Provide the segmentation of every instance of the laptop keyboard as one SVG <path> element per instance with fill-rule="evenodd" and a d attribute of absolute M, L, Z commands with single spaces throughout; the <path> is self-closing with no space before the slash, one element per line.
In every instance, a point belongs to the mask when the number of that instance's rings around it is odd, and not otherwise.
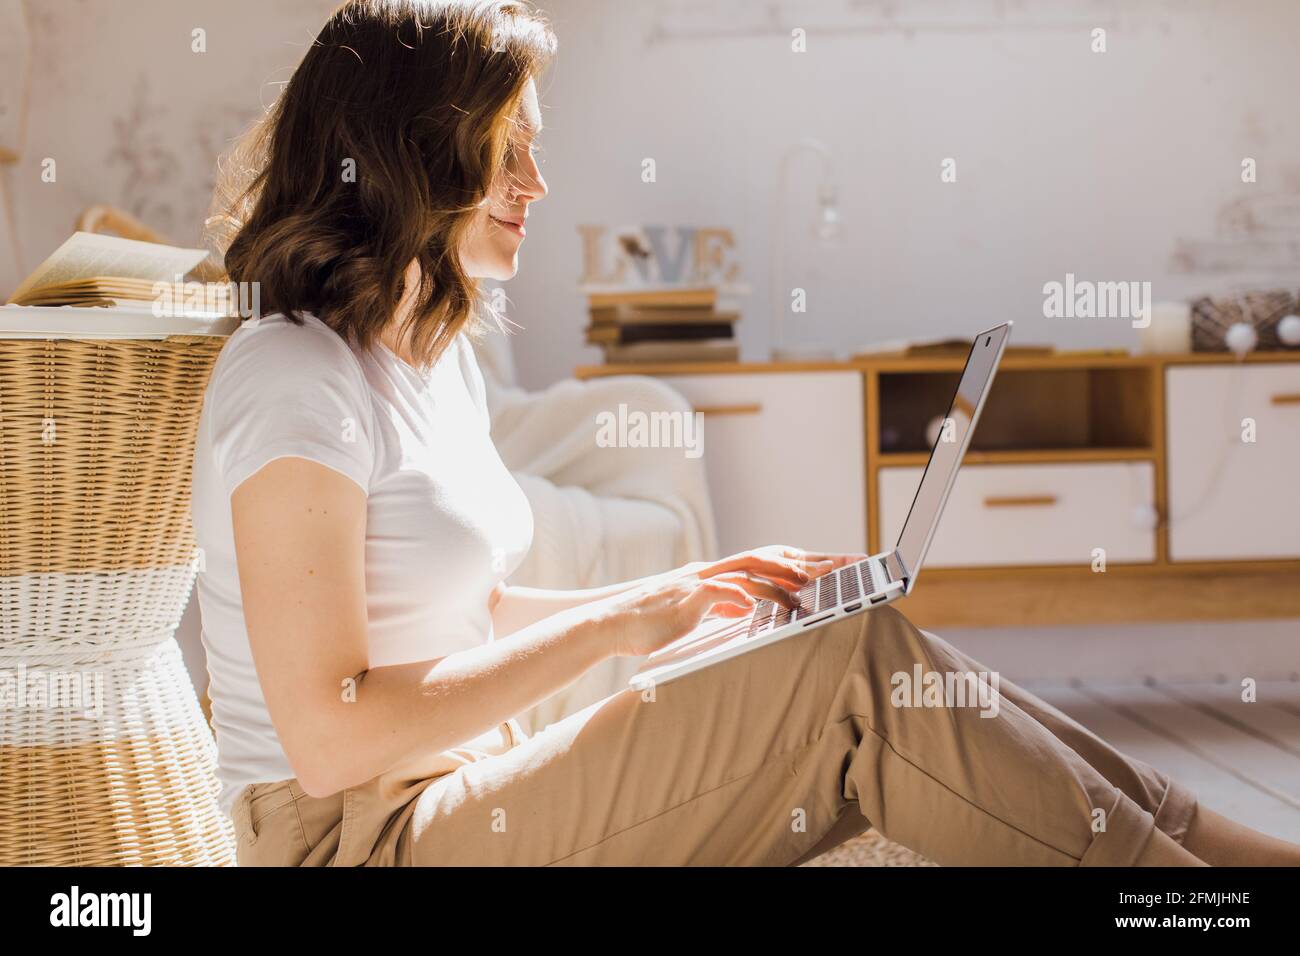
<path fill-rule="evenodd" d="M 769 600 L 759 601 L 752 616 L 748 636 L 752 637 L 808 618 L 843 604 L 849 604 L 863 596 L 875 593 L 877 588 L 869 562 L 860 562 L 827 574 L 815 580 L 798 592 L 800 605 L 792 610 Z"/>

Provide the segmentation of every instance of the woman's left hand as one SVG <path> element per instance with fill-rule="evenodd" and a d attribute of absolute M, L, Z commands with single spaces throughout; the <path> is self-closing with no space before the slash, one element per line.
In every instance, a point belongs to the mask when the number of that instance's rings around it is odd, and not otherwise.
<path fill-rule="evenodd" d="M 767 582 L 786 590 L 797 591 L 814 579 L 849 564 L 865 559 L 868 555 L 857 553 L 843 554 L 814 552 L 783 545 L 773 545 L 738 553 L 714 562 L 693 562 L 680 569 L 681 573 L 696 575 L 700 578 L 717 578 L 739 584 L 752 592 L 758 588 L 747 586 L 747 582 Z"/>

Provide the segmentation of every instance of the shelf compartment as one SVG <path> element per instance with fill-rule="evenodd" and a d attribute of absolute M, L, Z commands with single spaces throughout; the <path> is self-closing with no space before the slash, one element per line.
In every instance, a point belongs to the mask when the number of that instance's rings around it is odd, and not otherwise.
<path fill-rule="evenodd" d="M 972 443 L 972 452 L 1032 454 L 1046 460 L 1068 454 L 1091 460 L 1149 458 L 1155 445 L 1153 404 L 1155 378 L 1150 367 L 1138 366 L 1075 368 L 1002 369 L 995 380 Z M 900 454 L 927 454 L 930 446 L 925 434 L 930 421 L 945 414 L 961 373 L 955 371 L 898 369 L 878 372 L 879 401 L 872 414 L 878 416 L 879 446 L 876 450 L 884 458 Z"/>

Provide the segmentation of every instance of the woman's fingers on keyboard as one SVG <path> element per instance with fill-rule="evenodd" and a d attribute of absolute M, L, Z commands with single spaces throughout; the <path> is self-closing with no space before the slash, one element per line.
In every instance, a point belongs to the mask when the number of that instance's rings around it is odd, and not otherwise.
<path fill-rule="evenodd" d="M 859 553 L 831 553 L 808 551 L 803 551 L 801 560 L 807 565 L 819 568 L 819 574 L 851 564 L 866 559 L 867 555 Z"/>
<path fill-rule="evenodd" d="M 714 579 L 738 585 L 754 597 L 769 600 L 786 607 L 794 607 L 798 605 L 797 588 L 786 587 L 765 578 L 741 572 L 733 572 L 718 576 Z"/>

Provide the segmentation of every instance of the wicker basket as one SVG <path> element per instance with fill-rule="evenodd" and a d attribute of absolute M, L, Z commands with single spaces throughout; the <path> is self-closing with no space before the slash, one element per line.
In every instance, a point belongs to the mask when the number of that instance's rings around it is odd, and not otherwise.
<path fill-rule="evenodd" d="M 28 333 L 0 332 L 0 865 L 233 864 L 233 831 L 218 806 L 214 743 L 173 637 L 197 572 L 196 550 L 189 512 L 192 455 L 204 388 L 225 336 L 219 334 L 82 338 L 37 338 Z"/>

